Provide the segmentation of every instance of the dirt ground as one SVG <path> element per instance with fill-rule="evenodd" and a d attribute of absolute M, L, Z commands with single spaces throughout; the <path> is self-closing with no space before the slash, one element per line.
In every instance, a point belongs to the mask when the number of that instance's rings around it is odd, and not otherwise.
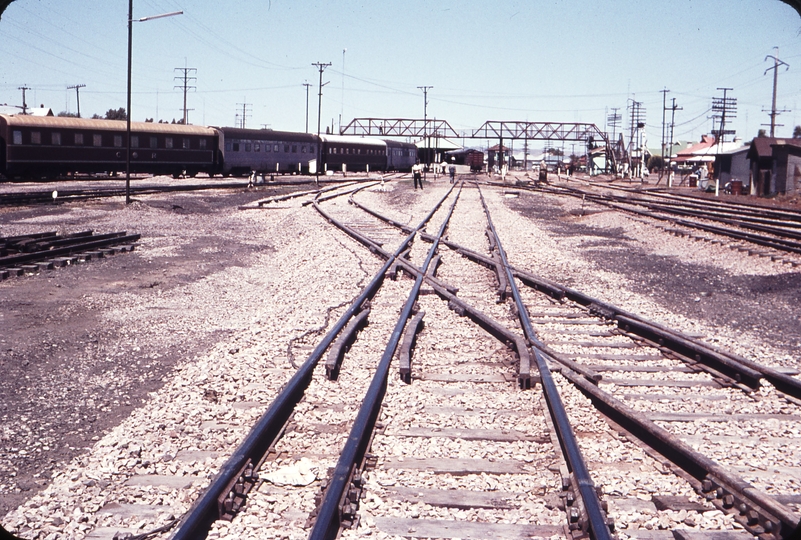
<path fill-rule="evenodd" d="M 739 331 L 750 331 L 757 335 L 778 335 L 777 345 L 787 344 L 789 354 L 796 354 L 801 342 L 801 272 L 788 266 L 775 275 L 733 275 L 716 266 L 699 264 L 652 252 L 649 248 L 631 237 L 624 228 L 601 228 L 588 226 L 552 198 L 528 196 L 511 200 L 510 207 L 532 219 L 557 238 L 585 238 L 582 243 L 583 253 L 598 269 L 628 276 L 634 292 L 649 296 L 656 296 L 666 309 L 691 319 L 704 321 L 711 327 L 727 325 Z M 732 253 L 732 256 L 747 257 L 746 255 Z M 698 302 L 698 297 L 712 301 Z"/>
<path fill-rule="evenodd" d="M 0 209 L 0 236 L 47 230 L 65 232 L 92 229 L 99 233 L 121 230 L 142 234 L 142 249 L 91 262 L 0 282 L 0 396 L 0 515 L 6 514 L 46 484 L 53 468 L 79 454 L 141 403 L 148 393 L 161 387 L 163 378 L 180 359 L 201 354 L 217 339 L 216 331 L 197 326 L 188 332 L 165 332 L 159 329 L 189 314 L 153 309 L 146 313 L 153 299 L 169 294 L 176 288 L 237 265 L 247 265 L 251 254 L 270 249 L 269 239 L 254 239 L 251 231 L 238 229 L 236 219 L 230 219 L 237 206 L 279 192 L 286 192 L 289 188 L 275 188 L 268 191 L 221 191 L 177 195 L 147 196 L 126 209 L 120 200 L 103 200 L 57 206 Z M 140 306 L 153 324 L 130 328 L 110 320 L 103 315 L 123 303 Z M 150 257 L 152 249 L 169 251 L 169 257 Z"/>

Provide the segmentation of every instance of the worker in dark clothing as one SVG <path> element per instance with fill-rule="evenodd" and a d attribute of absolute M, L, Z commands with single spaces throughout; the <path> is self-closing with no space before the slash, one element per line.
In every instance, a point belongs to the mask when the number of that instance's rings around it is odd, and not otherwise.
<path fill-rule="evenodd" d="M 449 165 L 450 183 L 452 183 L 453 184 L 455 182 L 456 168 L 454 164 Z"/>

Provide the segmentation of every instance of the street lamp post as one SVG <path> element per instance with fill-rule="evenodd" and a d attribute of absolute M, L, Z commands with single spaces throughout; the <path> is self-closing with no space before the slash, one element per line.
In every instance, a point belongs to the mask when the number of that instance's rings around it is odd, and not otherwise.
<path fill-rule="evenodd" d="M 126 145 L 127 149 L 126 156 L 126 204 L 131 204 L 130 189 L 130 169 L 131 147 L 131 83 L 132 61 L 132 23 L 134 22 L 133 15 L 133 0 L 129 0 L 128 23 L 128 47 L 127 70 L 127 97 L 126 120 Z M 182 10 L 159 15 L 144 17 L 136 20 L 136 22 L 144 22 L 150 20 L 184 14 Z"/>

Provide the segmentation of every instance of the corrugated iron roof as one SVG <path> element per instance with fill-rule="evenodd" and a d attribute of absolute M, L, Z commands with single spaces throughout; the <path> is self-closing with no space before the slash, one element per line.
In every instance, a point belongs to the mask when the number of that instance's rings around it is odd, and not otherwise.
<path fill-rule="evenodd" d="M 9 126 L 72 129 L 82 129 L 96 131 L 126 131 L 126 122 L 119 120 L 85 119 L 69 117 L 38 117 L 27 115 L 0 115 Z M 200 135 L 211 136 L 215 134 L 214 130 L 205 127 L 189 125 L 142 122 L 131 122 L 131 132 L 143 132 L 179 135 Z"/>

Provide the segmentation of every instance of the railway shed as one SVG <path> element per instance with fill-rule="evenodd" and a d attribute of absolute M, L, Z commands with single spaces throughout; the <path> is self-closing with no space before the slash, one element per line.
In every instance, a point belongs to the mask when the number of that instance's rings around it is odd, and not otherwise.
<path fill-rule="evenodd" d="M 759 196 L 786 195 L 798 194 L 801 189 L 801 139 L 757 137 L 752 142 L 747 155 L 751 165 L 751 175 L 754 180 L 754 188 L 753 193 Z"/>

